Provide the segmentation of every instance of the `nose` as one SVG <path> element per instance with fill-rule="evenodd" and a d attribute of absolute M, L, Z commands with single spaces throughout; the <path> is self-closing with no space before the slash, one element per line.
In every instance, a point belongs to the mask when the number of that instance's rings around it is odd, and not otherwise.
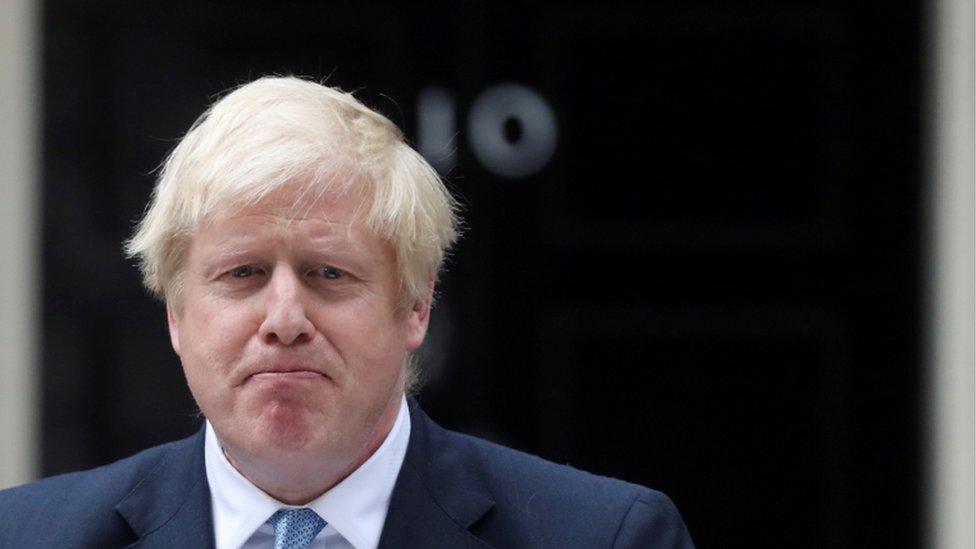
<path fill-rule="evenodd" d="M 289 267 L 279 267 L 274 269 L 268 288 L 265 317 L 259 329 L 259 335 L 265 343 L 272 344 L 291 345 L 311 341 L 314 328 L 306 313 L 307 301 L 301 279 Z"/>

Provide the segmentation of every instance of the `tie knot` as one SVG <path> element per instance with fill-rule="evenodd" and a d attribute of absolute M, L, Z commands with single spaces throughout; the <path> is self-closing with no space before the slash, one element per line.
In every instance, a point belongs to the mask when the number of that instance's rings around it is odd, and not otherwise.
<path fill-rule="evenodd" d="M 275 549 L 306 549 L 319 532 L 325 527 L 326 522 L 310 508 L 298 508 L 296 509 L 281 509 L 272 515 L 267 522 L 275 528 Z"/>

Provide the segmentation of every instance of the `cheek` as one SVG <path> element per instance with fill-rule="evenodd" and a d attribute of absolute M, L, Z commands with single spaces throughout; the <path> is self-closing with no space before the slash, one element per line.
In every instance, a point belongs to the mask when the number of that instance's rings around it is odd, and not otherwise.
<path fill-rule="evenodd" d="M 244 307 L 201 301 L 199 306 L 187 311 L 184 326 L 180 331 L 185 367 L 191 367 L 196 370 L 197 376 L 212 370 L 222 371 L 228 369 L 245 352 L 248 341 L 257 329 L 255 319 Z"/>
<path fill-rule="evenodd" d="M 386 309 L 370 306 L 368 307 L 352 307 L 341 310 L 334 309 L 319 315 L 321 331 L 326 338 L 342 355 L 350 368 L 367 371 L 359 372 L 365 377 L 385 377 L 390 369 L 396 370 L 399 366 L 405 351 L 404 332 L 401 324 Z"/>

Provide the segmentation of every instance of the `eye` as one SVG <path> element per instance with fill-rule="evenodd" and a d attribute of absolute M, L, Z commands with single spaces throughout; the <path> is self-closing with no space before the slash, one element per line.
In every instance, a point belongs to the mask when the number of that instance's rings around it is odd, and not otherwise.
<path fill-rule="evenodd" d="M 245 278 L 255 275 L 255 268 L 249 265 L 244 265 L 235 268 L 230 271 L 230 276 L 237 278 Z"/>
<path fill-rule="evenodd" d="M 337 279 L 342 277 L 345 273 L 340 269 L 334 267 L 328 266 L 324 266 L 317 269 L 316 273 L 322 276 L 327 279 Z"/>

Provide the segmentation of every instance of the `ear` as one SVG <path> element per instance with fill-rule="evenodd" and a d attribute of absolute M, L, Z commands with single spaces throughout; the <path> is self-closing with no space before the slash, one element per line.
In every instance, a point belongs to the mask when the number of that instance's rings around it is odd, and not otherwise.
<path fill-rule="evenodd" d="M 406 341 L 407 347 L 410 352 L 417 350 L 423 343 L 429 324 L 431 305 L 433 297 L 433 292 L 436 279 L 430 278 L 425 298 L 414 302 L 408 314 L 406 329 Z"/>
<path fill-rule="evenodd" d="M 168 326 L 172 346 L 177 355 L 181 356 L 179 325 L 179 320 L 171 302 L 167 301 L 166 306 Z"/>

